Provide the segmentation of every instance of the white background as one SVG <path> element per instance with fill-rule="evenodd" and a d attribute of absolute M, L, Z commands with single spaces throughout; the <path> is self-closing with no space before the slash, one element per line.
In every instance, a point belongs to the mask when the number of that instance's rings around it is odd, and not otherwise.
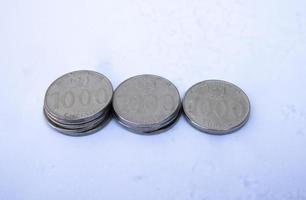
<path fill-rule="evenodd" d="M 306 97 L 305 93 L 306 79 L 306 1 L 302 0 L 111 0 L 86 0 L 0 0 L 0 70 L 1 74 L 0 97 L 0 200 L 11 200 L 100 199 L 107 200 L 165 200 L 258 199 L 297 200 L 306 199 Z M 161 75 L 169 79 L 179 88 L 181 95 L 193 84 L 206 79 L 221 79 L 235 83 L 247 93 L 251 101 L 252 111 L 249 123 L 242 129 L 234 134 L 218 137 L 201 133 L 190 126 L 183 117 L 170 131 L 159 135 L 147 137 L 130 133 L 119 126 L 114 120 L 98 133 L 90 136 L 77 138 L 65 136 L 54 131 L 45 122 L 42 112 L 44 93 L 51 82 L 62 74 L 79 69 L 95 70 L 109 77 L 114 87 L 130 76 L 146 73 Z"/>

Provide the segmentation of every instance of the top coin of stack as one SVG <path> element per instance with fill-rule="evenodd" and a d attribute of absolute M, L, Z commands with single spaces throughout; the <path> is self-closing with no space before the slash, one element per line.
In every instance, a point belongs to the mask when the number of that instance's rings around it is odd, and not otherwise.
<path fill-rule="evenodd" d="M 114 94 L 113 105 L 114 113 L 119 123 L 129 130 L 136 133 L 148 135 L 162 132 L 172 126 L 180 114 L 181 102 L 179 93 L 176 87 L 167 79 L 154 75 L 139 75 L 128 79 L 119 85 Z"/>
<path fill-rule="evenodd" d="M 109 116 L 111 108 L 111 104 L 113 93 L 113 88 L 111 82 L 103 75 L 93 71 L 82 70 L 80 71 L 75 71 L 64 75 L 55 80 L 49 87 L 45 95 L 44 106 L 44 114 L 49 124 L 58 131 L 64 134 L 74 136 L 80 136 L 87 135 L 96 131 L 103 127 Z"/>

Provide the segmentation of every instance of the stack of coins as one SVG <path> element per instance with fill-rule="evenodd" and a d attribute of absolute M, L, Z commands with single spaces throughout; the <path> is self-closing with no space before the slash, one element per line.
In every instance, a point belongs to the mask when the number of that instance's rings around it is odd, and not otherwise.
<path fill-rule="evenodd" d="M 77 71 L 66 74 L 55 80 L 49 87 L 45 95 L 44 106 L 44 114 L 49 124 L 58 131 L 64 134 L 74 136 L 81 136 L 90 134 L 102 128 L 106 121 L 108 121 L 110 114 L 113 91 L 112 83 L 103 75 L 93 71 L 81 70 L 82 71 Z"/>
<path fill-rule="evenodd" d="M 162 132 L 172 126 L 180 114 L 181 102 L 179 93 L 176 87 L 167 79 L 154 75 L 140 75 L 128 79 L 119 85 L 114 94 L 113 103 L 114 114 L 120 124 L 129 130 L 136 133 L 148 135 Z"/>
<path fill-rule="evenodd" d="M 183 101 L 183 108 L 188 122 L 196 128 L 203 132 L 220 135 L 231 133 L 239 129 L 248 121 L 250 113 L 250 103 L 246 94 L 238 87 L 233 84 L 219 80 L 208 80 L 199 83 L 193 86 L 187 91 Z"/>

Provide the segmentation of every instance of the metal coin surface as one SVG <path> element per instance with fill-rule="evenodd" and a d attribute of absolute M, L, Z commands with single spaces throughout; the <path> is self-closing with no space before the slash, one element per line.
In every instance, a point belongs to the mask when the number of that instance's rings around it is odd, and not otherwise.
<path fill-rule="evenodd" d="M 139 75 L 128 79 L 119 85 L 114 94 L 113 103 L 113 107 L 115 114 L 120 121 L 120 123 L 132 129 L 156 130 L 161 128 L 163 125 L 167 125 L 167 122 L 172 119 L 181 107 L 180 96 L 176 87 L 167 79 L 154 75 Z"/>
<path fill-rule="evenodd" d="M 243 126 L 248 120 L 250 113 L 250 103 L 248 98 L 246 94 L 238 87 L 233 84 L 224 81 L 218 80 L 207 80 L 199 83 L 193 86 L 187 91 L 183 100 L 183 109 L 188 120 L 192 125 L 201 131 L 206 132 L 212 134 L 219 134 L 217 135 L 227 134 L 237 130 Z"/>
<path fill-rule="evenodd" d="M 64 75 L 54 81 L 49 87 L 46 93 L 45 97 L 44 108 L 47 113 L 51 116 L 58 121 L 66 122 L 67 124 L 71 123 L 72 124 L 85 123 L 95 119 L 103 113 L 105 108 L 111 103 L 113 93 L 113 89 L 110 81 L 103 75 L 99 73 L 92 71 L 83 70 L 79 71 L 75 71 Z"/>

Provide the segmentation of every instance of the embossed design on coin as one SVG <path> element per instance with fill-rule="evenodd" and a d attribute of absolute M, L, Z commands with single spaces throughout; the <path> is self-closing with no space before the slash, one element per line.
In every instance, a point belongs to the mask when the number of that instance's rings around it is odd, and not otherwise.
<path fill-rule="evenodd" d="M 193 126 L 202 131 L 213 134 L 225 134 L 230 133 L 237 130 L 243 126 L 248 120 L 250 112 L 250 105 L 249 100 L 246 94 L 238 87 L 233 84 L 224 81 L 218 80 L 207 80 L 199 83 L 193 86 L 187 91 L 183 100 L 183 109 L 188 120 Z"/>
<path fill-rule="evenodd" d="M 161 77 L 154 75 L 140 75 L 128 79 L 119 85 L 114 94 L 113 105 L 115 115 L 119 122 L 128 129 L 134 132 L 145 134 L 154 133 L 174 122 L 179 115 L 181 105 L 179 92 L 171 82 Z"/>
<path fill-rule="evenodd" d="M 103 75 L 93 71 L 82 70 L 76 71 L 64 75 L 54 81 L 49 87 L 45 95 L 44 108 L 44 112 L 50 125 L 57 128 L 61 132 L 70 135 L 82 135 L 82 132 L 87 132 L 91 129 L 94 129 L 102 124 L 108 118 L 113 92 L 112 86 L 109 80 Z"/>

